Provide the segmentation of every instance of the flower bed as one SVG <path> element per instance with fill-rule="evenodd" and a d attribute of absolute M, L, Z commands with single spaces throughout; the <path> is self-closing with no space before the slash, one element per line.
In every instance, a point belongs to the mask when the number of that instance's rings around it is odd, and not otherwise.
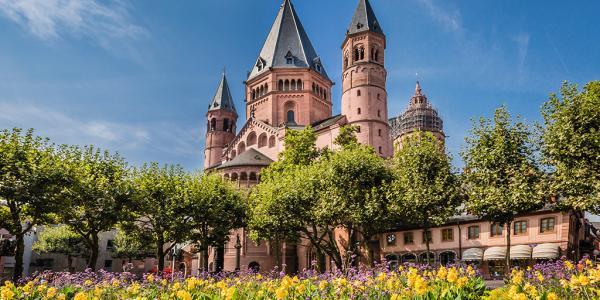
<path fill-rule="evenodd" d="M 140 279 L 128 273 L 115 274 L 103 272 L 61 273 L 45 273 L 16 286 L 9 282 L 0 288 L 0 300 L 19 299 L 74 299 L 78 300 L 95 299 L 237 299 L 424 299 L 535 299 L 544 300 L 567 299 L 600 299 L 600 265 L 587 260 L 575 264 L 565 260 L 541 264 L 525 270 L 514 269 L 505 286 L 488 292 L 482 278 L 472 267 L 456 266 L 433 268 L 422 266 L 408 265 L 391 272 L 381 268 L 366 270 L 351 270 L 346 273 L 335 273 L 319 274 L 309 271 L 293 277 L 274 272 L 268 275 L 252 274 L 224 274 L 217 276 L 206 275 L 191 278 L 163 277 L 149 274 Z"/>
<path fill-rule="evenodd" d="M 47 273 L 19 286 L 8 283 L 1 288 L 0 299 L 73 299 L 77 300 L 92 299 L 273 299 L 459 299 L 479 299 L 485 293 L 485 283 L 472 268 L 454 267 L 443 267 L 433 270 L 415 267 L 402 267 L 394 272 L 376 270 L 351 271 L 345 274 L 317 274 L 309 271 L 294 277 L 276 274 L 265 276 L 258 274 L 244 274 L 228 277 L 174 278 L 164 278 L 148 275 L 141 281 L 135 280 L 131 275 L 87 272 L 75 274 Z"/>

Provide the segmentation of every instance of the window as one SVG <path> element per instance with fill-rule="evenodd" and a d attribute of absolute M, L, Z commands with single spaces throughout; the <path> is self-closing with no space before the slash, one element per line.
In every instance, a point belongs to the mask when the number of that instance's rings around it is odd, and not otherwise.
<path fill-rule="evenodd" d="M 380 94 L 377 94 L 377 100 L 380 100 Z"/>
<path fill-rule="evenodd" d="M 453 241 L 453 229 L 451 228 L 445 228 L 447 229 L 442 229 L 442 241 L 445 242 Z"/>
<path fill-rule="evenodd" d="M 283 91 L 284 89 L 284 84 L 283 80 L 279 80 L 278 85 L 278 89 L 279 91 Z"/>
<path fill-rule="evenodd" d="M 361 113 L 361 108 L 358 108 L 357 110 L 357 114 L 360 115 Z"/>
<path fill-rule="evenodd" d="M 490 235 L 491 237 L 502 236 L 503 226 L 502 224 L 497 223 L 493 223 L 491 224 Z"/>
<path fill-rule="evenodd" d="M 223 130 L 225 131 L 229 131 L 230 127 L 229 129 L 229 119 L 225 118 L 223 121 Z"/>
<path fill-rule="evenodd" d="M 545 218 L 541 219 L 540 224 L 540 232 L 543 233 L 552 232 L 554 231 L 555 223 L 555 218 L 553 217 L 549 218 Z"/>
<path fill-rule="evenodd" d="M 468 228 L 468 239 L 477 239 L 479 238 L 480 228 L 479 226 L 471 226 L 469 227 Z"/>
<path fill-rule="evenodd" d="M 380 129 L 378 129 L 378 136 L 382 136 L 382 130 Z"/>
<path fill-rule="evenodd" d="M 517 221 L 513 223 L 514 231 L 514 235 L 525 235 L 527 232 L 527 221 Z"/>
<path fill-rule="evenodd" d="M 344 59 L 344 68 L 345 70 L 348 66 L 348 59 L 347 55 Z"/>
<path fill-rule="evenodd" d="M 357 96 L 361 97 L 359 96 L 361 96 L 361 91 L 359 90 L 357 90 Z"/>
<path fill-rule="evenodd" d="M 296 81 L 297 80 L 293 79 L 291 81 L 291 90 L 296 90 Z"/>
<path fill-rule="evenodd" d="M 286 63 L 289 64 L 293 64 L 293 58 L 286 58 Z"/>
<path fill-rule="evenodd" d="M 295 123 L 295 117 L 294 112 L 293 110 L 289 110 L 287 113 L 287 122 L 288 124 Z"/>
<path fill-rule="evenodd" d="M 297 82 L 297 90 L 303 90 L 303 83 L 301 79 L 298 79 Z"/>
<path fill-rule="evenodd" d="M 405 232 L 403 235 L 404 243 L 405 245 L 414 244 L 414 236 L 413 232 Z"/>
<path fill-rule="evenodd" d="M 114 240 L 108 240 L 107 242 L 106 251 L 114 251 L 115 249 L 115 247 Z"/>
<path fill-rule="evenodd" d="M 252 181 L 257 181 L 257 174 L 255 172 L 251 172 L 249 176 L 249 180 Z"/>
<path fill-rule="evenodd" d="M 284 86 L 284 90 L 287 91 L 288 91 L 290 86 L 290 82 L 289 80 L 285 80 Z"/>
<path fill-rule="evenodd" d="M 394 234 L 390 234 L 386 236 L 387 245 L 390 246 L 395 246 L 396 244 L 396 236 Z"/>
<path fill-rule="evenodd" d="M 359 126 L 356 127 L 356 132 L 359 133 L 361 132 L 361 127 Z"/>
<path fill-rule="evenodd" d="M 379 109 L 377 113 L 378 117 L 381 117 L 381 112 Z"/>
<path fill-rule="evenodd" d="M 426 243 L 427 241 L 431 242 L 432 240 L 432 234 L 430 230 L 424 230 L 422 234 L 422 243 Z"/>
<path fill-rule="evenodd" d="M 211 122 L 210 131 L 216 131 L 216 119 L 214 118 L 210 120 L 212 121 Z"/>
<path fill-rule="evenodd" d="M 382 147 L 380 146 L 379 145 L 378 150 L 379 154 L 382 154 Z"/>

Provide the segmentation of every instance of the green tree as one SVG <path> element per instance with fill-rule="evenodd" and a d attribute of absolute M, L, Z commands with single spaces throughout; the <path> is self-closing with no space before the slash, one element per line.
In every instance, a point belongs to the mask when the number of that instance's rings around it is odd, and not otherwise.
<path fill-rule="evenodd" d="M 88 262 L 88 267 L 95 271 L 98 258 L 99 248 L 99 234 L 113 229 L 125 214 L 125 208 L 131 199 L 131 191 L 127 164 L 119 154 L 112 154 L 107 151 L 103 151 L 92 146 L 83 147 L 69 147 L 67 158 L 70 176 L 72 181 L 68 192 L 64 198 L 64 206 L 59 213 L 62 223 L 68 225 L 71 230 L 82 236 L 90 249 L 90 258 Z"/>
<path fill-rule="evenodd" d="M 376 154 L 372 147 L 364 145 L 352 141 L 342 146 L 342 149 L 333 152 L 319 162 L 322 181 L 321 195 L 318 209 L 316 212 L 317 218 L 325 224 L 345 230 L 347 240 L 340 243 L 344 251 L 345 260 L 344 267 L 357 262 L 354 257 L 360 255 L 359 249 L 366 254 L 366 262 L 371 265 L 373 260 L 372 250 L 369 244 L 373 236 L 389 226 L 389 219 L 387 198 L 383 196 L 382 186 L 391 180 L 391 173 L 380 156 Z"/>
<path fill-rule="evenodd" d="M 223 246 L 228 241 L 231 230 L 244 226 L 246 211 L 246 205 L 240 193 L 228 182 L 223 180 L 221 176 L 196 173 L 185 177 L 183 192 L 184 211 L 189 218 L 186 223 L 189 234 L 188 240 L 195 245 L 197 250 L 201 251 L 203 255 L 203 269 L 208 272 L 208 267 L 209 247 L 216 247 Z"/>
<path fill-rule="evenodd" d="M 533 211 L 542 208 L 549 198 L 544 193 L 544 176 L 540 170 L 534 136 L 528 126 L 519 120 L 513 123 L 510 115 L 505 108 L 501 107 L 496 110 L 493 121 L 481 118 L 471 131 L 471 135 L 466 138 L 467 148 L 461 153 L 465 163 L 465 170 L 463 176 L 466 193 L 468 197 L 466 204 L 467 211 L 490 221 L 505 225 L 507 246 L 506 271 L 510 269 L 510 250 L 511 224 L 517 215 Z"/>
<path fill-rule="evenodd" d="M 543 152 L 547 161 L 552 167 L 552 191 L 559 196 L 560 203 L 566 208 L 600 213 L 600 81 L 591 81 L 580 92 L 576 85 L 564 83 L 561 89 L 561 99 L 554 93 L 544 105 L 542 111 L 545 121 L 545 129 L 543 137 Z"/>
<path fill-rule="evenodd" d="M 394 179 L 388 187 L 387 192 L 390 203 L 390 212 L 400 221 L 417 225 L 423 228 L 427 234 L 431 228 L 442 224 L 455 214 L 462 201 L 459 182 L 457 176 L 452 172 L 451 159 L 445 152 L 443 144 L 434 136 L 430 133 L 417 133 L 408 137 L 403 141 L 403 145 L 396 151 L 391 163 L 391 169 L 394 174 Z M 430 240 L 426 239 L 427 254 L 430 250 Z"/>
<path fill-rule="evenodd" d="M 185 180 L 186 173 L 181 166 L 168 165 L 161 168 L 157 163 L 151 163 L 133 171 L 133 179 L 134 195 L 131 209 L 133 218 L 126 222 L 128 227 L 134 229 L 137 236 L 146 238 L 148 243 L 152 243 L 156 247 L 155 252 L 158 263 L 158 270 L 162 272 L 164 268 L 165 256 L 177 243 L 184 242 L 188 235 L 186 224 L 190 217 L 186 214 L 182 191 Z M 169 246 L 165 247 L 168 242 Z"/>
<path fill-rule="evenodd" d="M 78 234 L 70 230 L 67 226 L 62 225 L 60 226 L 45 226 L 43 230 L 39 235 L 38 240 L 33 245 L 32 250 L 38 253 L 55 253 L 67 256 L 67 261 L 68 263 L 67 268 L 69 272 L 73 271 L 72 262 L 73 264 L 73 258 L 79 257 L 84 258 L 88 257 L 90 252 L 87 244 L 83 238 Z"/>
<path fill-rule="evenodd" d="M 143 259 L 154 257 L 156 246 L 151 241 L 151 239 L 146 238 L 137 234 L 136 230 L 127 230 L 120 228 L 117 233 L 114 242 L 114 257 L 119 258 L 128 259 L 130 262 L 134 260 L 145 260 Z"/>
<path fill-rule="evenodd" d="M 317 212 L 320 207 L 322 182 L 319 167 L 315 163 L 321 153 L 315 146 L 316 136 L 312 128 L 308 127 L 301 131 L 288 130 L 285 137 L 285 149 L 280 155 L 280 159 L 266 168 L 261 173 L 261 182 L 251 191 L 248 226 L 253 240 L 271 240 L 275 245 L 277 265 L 280 265 L 280 241 L 296 242 L 300 239 L 307 239 L 316 250 L 319 264 L 319 270 L 323 271 L 324 267 L 321 263 L 325 254 L 329 255 L 336 265 L 341 269 L 342 263 L 334 234 L 334 227 L 318 218 Z"/>
<path fill-rule="evenodd" d="M 24 236 L 36 225 L 42 225 L 50 223 L 54 218 L 54 214 L 59 208 L 57 198 L 62 192 L 66 183 L 66 176 L 55 148 L 48 140 L 35 136 L 32 129 L 24 132 L 20 129 L 0 130 L 0 198 L 6 203 L 0 204 L 0 228 L 6 228 L 15 238 L 15 266 L 13 280 L 17 280 L 21 277 L 23 272 Z"/>

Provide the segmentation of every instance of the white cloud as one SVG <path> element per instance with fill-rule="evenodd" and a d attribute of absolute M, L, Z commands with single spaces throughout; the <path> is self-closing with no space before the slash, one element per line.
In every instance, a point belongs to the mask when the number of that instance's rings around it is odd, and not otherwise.
<path fill-rule="evenodd" d="M 530 35 L 526 33 L 522 33 L 517 35 L 512 38 L 517 45 L 517 73 L 519 81 L 523 81 L 525 76 L 525 64 L 527 57 L 529 47 Z"/>
<path fill-rule="evenodd" d="M 51 108 L 12 101 L 14 102 L 0 102 L 0 128 L 18 127 L 23 128 L 35 128 L 39 134 L 50 138 L 56 143 L 82 145 L 92 144 L 96 146 L 114 151 L 125 152 L 151 151 L 158 154 L 162 153 L 177 157 L 193 157 L 201 154 L 201 144 L 203 143 L 202 128 L 180 126 L 170 122 L 148 122 L 136 124 L 131 124 L 102 120 L 82 120 Z M 133 157 L 137 161 L 146 161 L 149 157 Z"/>
<path fill-rule="evenodd" d="M 445 29 L 454 32 L 462 32 L 463 30 L 462 22 L 460 12 L 457 10 L 450 11 L 450 10 L 443 8 L 434 3 L 434 0 L 419 0 L 427 9 L 432 18 L 442 25 Z"/>
<path fill-rule="evenodd" d="M 110 0 L 106 1 L 92 0 L 0 0 L 0 14 L 20 25 L 36 37 L 45 41 L 51 41 L 60 39 L 67 35 L 82 39 L 89 39 L 106 49 L 112 51 L 121 52 L 126 51 L 129 55 L 134 49 L 126 43 L 147 35 L 147 31 L 143 28 L 130 22 L 129 9 L 127 4 L 121 0 Z"/>

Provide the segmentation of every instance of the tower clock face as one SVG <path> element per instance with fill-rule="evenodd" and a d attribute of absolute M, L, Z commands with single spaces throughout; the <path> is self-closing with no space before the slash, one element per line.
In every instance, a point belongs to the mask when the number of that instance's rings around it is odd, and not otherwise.
<path fill-rule="evenodd" d="M 391 234 L 387 235 L 387 243 L 389 244 L 393 244 L 395 242 L 396 238 L 395 234 Z"/>

